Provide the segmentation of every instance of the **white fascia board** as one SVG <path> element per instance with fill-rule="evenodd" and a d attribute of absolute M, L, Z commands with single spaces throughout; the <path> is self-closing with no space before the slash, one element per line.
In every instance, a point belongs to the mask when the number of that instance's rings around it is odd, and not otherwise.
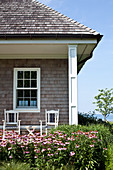
<path fill-rule="evenodd" d="M 0 44 L 97 44 L 97 40 L 95 39 L 93 40 L 0 40 Z"/>

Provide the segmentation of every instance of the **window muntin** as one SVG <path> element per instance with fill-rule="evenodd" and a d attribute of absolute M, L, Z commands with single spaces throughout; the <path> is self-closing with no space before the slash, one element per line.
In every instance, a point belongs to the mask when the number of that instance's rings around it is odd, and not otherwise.
<path fill-rule="evenodd" d="M 23 69 L 15 69 L 15 102 L 14 106 L 15 104 L 15 109 L 39 109 L 40 107 L 40 94 L 39 90 L 40 86 L 40 69 L 35 69 L 25 68 Z"/>

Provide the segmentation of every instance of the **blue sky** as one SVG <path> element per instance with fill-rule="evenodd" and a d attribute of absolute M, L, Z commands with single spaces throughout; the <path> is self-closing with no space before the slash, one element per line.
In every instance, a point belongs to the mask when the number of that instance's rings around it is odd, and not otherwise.
<path fill-rule="evenodd" d="M 41 0 L 39 1 L 43 3 L 69 17 L 91 28 L 95 30 L 104 36 L 101 41 L 97 47 L 94 51 L 92 59 L 86 62 L 86 63 L 80 72 L 78 76 L 78 111 L 83 112 L 87 112 L 92 111 L 97 107 L 92 103 L 94 100 L 94 96 L 98 94 L 98 89 L 111 88 L 113 88 L 113 0 Z"/>

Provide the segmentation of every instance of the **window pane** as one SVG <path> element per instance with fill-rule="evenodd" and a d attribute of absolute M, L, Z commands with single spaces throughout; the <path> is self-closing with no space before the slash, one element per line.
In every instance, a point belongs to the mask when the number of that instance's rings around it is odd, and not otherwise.
<path fill-rule="evenodd" d="M 35 71 L 31 71 L 31 79 L 37 79 L 37 72 Z"/>
<path fill-rule="evenodd" d="M 24 90 L 24 97 L 30 97 L 30 90 Z"/>
<path fill-rule="evenodd" d="M 18 79 L 23 79 L 23 71 L 18 71 L 17 74 Z"/>
<path fill-rule="evenodd" d="M 17 107 L 20 106 L 24 106 L 24 103 L 23 98 L 17 98 Z"/>
<path fill-rule="evenodd" d="M 23 97 L 23 90 L 17 90 L 17 97 Z"/>
<path fill-rule="evenodd" d="M 37 97 L 37 90 L 31 90 L 31 97 Z"/>
<path fill-rule="evenodd" d="M 37 87 L 37 80 L 31 80 L 31 87 L 35 87 L 33 88 Z"/>
<path fill-rule="evenodd" d="M 25 98 L 24 105 L 24 106 L 28 107 L 26 106 L 30 106 L 30 98 Z"/>
<path fill-rule="evenodd" d="M 24 80 L 24 87 L 30 87 L 30 80 Z"/>
<path fill-rule="evenodd" d="M 25 71 L 24 74 L 24 78 L 26 79 L 30 79 L 30 71 Z"/>
<path fill-rule="evenodd" d="M 30 99 L 25 99 L 24 102 L 24 106 L 29 106 L 29 103 Z"/>
<path fill-rule="evenodd" d="M 35 107 L 37 106 L 37 99 L 36 98 L 34 99 L 35 98 L 32 99 L 31 97 L 30 106 Z"/>
<path fill-rule="evenodd" d="M 17 83 L 17 87 L 23 87 L 23 80 L 18 80 Z"/>

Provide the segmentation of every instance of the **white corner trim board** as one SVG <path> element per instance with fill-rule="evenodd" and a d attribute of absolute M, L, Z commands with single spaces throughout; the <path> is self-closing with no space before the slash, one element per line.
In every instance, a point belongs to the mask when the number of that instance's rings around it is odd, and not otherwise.
<path fill-rule="evenodd" d="M 78 120 L 77 105 L 77 45 L 69 45 L 68 48 L 68 52 L 69 68 L 69 124 L 71 125 L 76 124 L 74 125 L 78 125 Z"/>

